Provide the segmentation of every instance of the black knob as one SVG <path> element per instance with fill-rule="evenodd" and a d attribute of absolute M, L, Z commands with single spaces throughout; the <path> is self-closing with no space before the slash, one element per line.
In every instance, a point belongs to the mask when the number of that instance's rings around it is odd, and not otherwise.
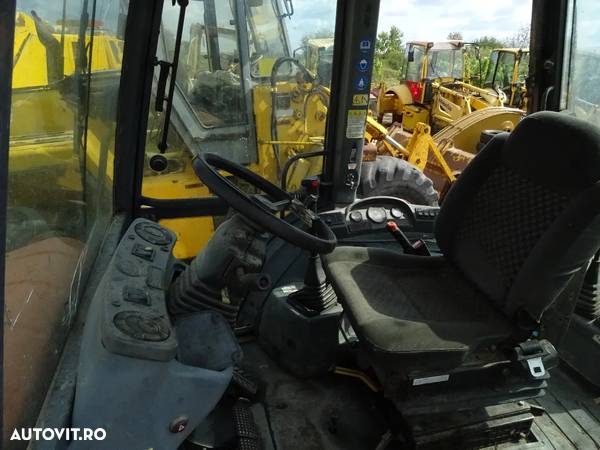
<path fill-rule="evenodd" d="M 166 157 L 164 155 L 160 154 L 156 154 L 150 158 L 149 165 L 152 170 L 158 172 L 162 172 L 167 169 L 168 165 L 168 161 Z"/>

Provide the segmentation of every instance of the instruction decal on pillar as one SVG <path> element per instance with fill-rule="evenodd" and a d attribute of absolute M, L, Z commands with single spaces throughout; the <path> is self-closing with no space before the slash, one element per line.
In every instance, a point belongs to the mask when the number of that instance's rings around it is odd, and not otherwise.
<path fill-rule="evenodd" d="M 367 94 L 355 94 L 354 96 L 353 94 L 352 106 L 368 106 L 369 95 Z"/>
<path fill-rule="evenodd" d="M 356 78 L 355 83 L 355 89 L 358 91 L 364 91 L 370 88 L 370 82 L 367 77 L 363 75 Z"/>
<path fill-rule="evenodd" d="M 360 139 L 364 137 L 365 124 L 367 115 L 367 110 L 361 109 L 349 109 L 347 115 L 346 138 L 351 139 Z"/>

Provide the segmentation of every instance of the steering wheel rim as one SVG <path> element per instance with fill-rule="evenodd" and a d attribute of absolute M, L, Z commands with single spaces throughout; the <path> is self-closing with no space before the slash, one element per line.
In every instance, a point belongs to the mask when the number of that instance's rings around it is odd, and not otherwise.
<path fill-rule="evenodd" d="M 195 156 L 193 166 L 196 174 L 200 179 L 212 192 L 225 201 L 228 205 L 266 230 L 284 240 L 305 250 L 322 254 L 331 253 L 337 244 L 337 238 L 331 229 L 315 214 L 305 208 L 287 192 L 260 176 L 245 167 L 225 159 L 215 154 L 206 153 Z M 298 215 L 302 221 L 312 226 L 313 234 L 308 233 L 277 216 L 275 212 L 256 201 L 217 171 L 222 170 L 235 176 L 249 183 L 279 202 L 287 202 Z"/>

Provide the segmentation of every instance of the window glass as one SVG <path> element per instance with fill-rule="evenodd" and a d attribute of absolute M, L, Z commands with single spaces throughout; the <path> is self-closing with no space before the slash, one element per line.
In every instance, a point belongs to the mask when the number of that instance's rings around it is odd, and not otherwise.
<path fill-rule="evenodd" d="M 503 90 L 510 87 L 512 80 L 513 73 L 515 64 L 516 55 L 511 52 L 501 52 L 498 64 L 496 71 L 494 83 L 496 87 Z"/>
<path fill-rule="evenodd" d="M 423 60 L 425 52 L 425 48 L 421 46 L 415 45 L 409 45 L 407 53 L 407 67 L 406 80 L 413 81 L 421 81 L 423 66 Z"/>
<path fill-rule="evenodd" d="M 205 128 L 222 127 L 246 122 L 246 113 L 241 86 L 237 30 L 234 25 L 234 10 L 229 2 L 213 2 L 191 1 L 186 10 L 186 18 L 177 74 L 177 85 L 181 98 L 188 101 L 199 124 Z M 166 58 L 172 61 L 174 50 L 174 42 L 177 25 L 177 8 L 166 8 L 162 29 L 161 38 L 162 49 Z"/>
<path fill-rule="evenodd" d="M 439 50 L 431 49 L 428 55 L 428 78 L 434 79 L 439 78 L 451 78 L 462 79 L 463 75 L 463 57 L 462 50 Z"/>
<path fill-rule="evenodd" d="M 120 28 L 125 22 L 127 2 L 122 0 L 71 0 L 64 2 L 41 2 L 33 0 L 17 0 L 14 54 L 7 213 L 4 351 L 4 381 L 5 423 L 4 448 L 25 448 L 17 442 L 8 442 L 6 433 L 15 428 L 33 426 L 60 356 L 66 335 L 73 320 L 89 268 L 95 257 L 112 212 L 112 177 L 116 110 L 123 47 Z"/>
<path fill-rule="evenodd" d="M 287 9 L 277 0 L 194 0 L 189 3 L 183 33 L 177 80 L 167 142 L 165 169 L 158 170 L 152 162 L 159 152 L 165 111 L 150 111 L 145 170 L 142 190 L 143 196 L 158 198 L 197 198 L 212 195 L 195 174 L 191 163 L 194 155 L 204 152 L 216 153 L 235 162 L 245 165 L 274 183 L 280 183 L 284 165 L 289 158 L 298 154 L 323 149 L 332 60 L 336 1 L 328 0 L 319 3 L 295 2 L 293 10 Z M 208 240 L 219 220 L 212 217 L 161 220 L 179 236 L 174 255 L 180 258 L 193 257 Z M 168 61 L 173 56 L 179 7 L 166 0 L 164 5 L 158 59 Z M 291 166 L 287 178 L 287 189 L 296 191 L 305 175 L 320 173 L 322 169 L 322 157 L 300 160 Z M 154 82 L 154 98 L 161 93 Z M 155 69 L 155 82 L 159 78 L 159 70 Z"/>
<path fill-rule="evenodd" d="M 489 61 L 488 70 L 485 82 L 485 87 L 492 87 L 494 83 L 494 79 L 496 72 L 496 66 L 498 61 L 499 55 L 499 51 L 495 50 L 491 52 Z"/>
<path fill-rule="evenodd" d="M 518 72 L 518 83 L 526 83 L 528 75 L 529 72 L 530 56 L 529 52 L 524 52 L 521 56 L 519 63 Z"/>
<path fill-rule="evenodd" d="M 248 18 L 247 22 L 249 37 L 249 41 L 251 52 L 251 57 L 255 58 L 259 57 L 272 59 L 284 56 L 289 53 L 285 26 L 288 24 L 283 22 L 279 8 L 278 3 L 274 1 L 264 1 L 260 2 L 249 0 L 245 3 L 247 4 Z"/>
<path fill-rule="evenodd" d="M 566 96 L 563 100 L 563 107 L 575 116 L 600 126 L 600 86 L 598 82 L 598 75 L 600 71 L 600 51 L 598 45 L 598 21 L 600 17 L 600 3 L 590 0 L 579 0 L 574 3 L 572 19 L 572 29 L 568 36 L 566 56 L 563 79 L 567 83 L 563 84 L 563 93 L 566 92 Z"/>

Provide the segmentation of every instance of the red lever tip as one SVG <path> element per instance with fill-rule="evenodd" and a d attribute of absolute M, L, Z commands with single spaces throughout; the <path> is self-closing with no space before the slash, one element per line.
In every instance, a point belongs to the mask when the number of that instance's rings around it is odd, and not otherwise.
<path fill-rule="evenodd" d="M 399 228 L 395 221 L 388 221 L 386 225 L 388 230 L 391 231 L 397 231 Z"/>

